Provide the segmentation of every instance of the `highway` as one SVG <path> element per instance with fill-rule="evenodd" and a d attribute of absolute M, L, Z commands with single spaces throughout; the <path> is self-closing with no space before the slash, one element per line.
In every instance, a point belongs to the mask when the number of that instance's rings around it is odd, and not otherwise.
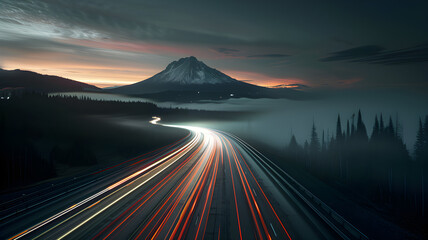
<path fill-rule="evenodd" d="M 31 197 L 14 199 L 0 204 L 0 239 L 338 239 L 347 238 L 312 209 L 291 188 L 275 175 L 268 164 L 257 151 L 238 138 L 224 132 L 198 127 L 175 125 L 162 125 L 166 127 L 183 128 L 189 130 L 189 135 L 177 142 L 155 151 L 113 166 L 84 175 L 54 189 L 38 189 Z M 160 118 L 154 117 L 151 124 L 160 124 Z"/>

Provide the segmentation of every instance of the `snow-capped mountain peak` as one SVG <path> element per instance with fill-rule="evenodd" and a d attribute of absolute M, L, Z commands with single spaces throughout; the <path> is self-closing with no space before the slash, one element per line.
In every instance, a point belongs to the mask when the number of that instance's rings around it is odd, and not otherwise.
<path fill-rule="evenodd" d="M 191 56 L 191 57 L 182 58 L 169 64 L 166 69 L 152 77 L 151 79 L 145 80 L 155 83 L 173 83 L 182 85 L 191 84 L 214 84 L 233 83 L 237 81 L 215 69 L 209 67 L 201 61 L 198 61 L 195 57 Z"/>
<path fill-rule="evenodd" d="M 122 94 L 137 95 L 159 100 L 162 101 L 176 101 L 180 102 L 184 101 L 203 100 L 209 99 L 212 100 L 221 100 L 233 97 L 262 98 L 299 98 L 301 95 L 295 90 L 285 88 L 271 89 L 243 82 L 236 80 L 217 70 L 209 67 L 201 61 L 198 61 L 194 56 L 182 58 L 177 61 L 171 62 L 164 70 L 153 76 L 145 80 L 133 84 L 120 87 L 110 90 L 110 92 Z"/>

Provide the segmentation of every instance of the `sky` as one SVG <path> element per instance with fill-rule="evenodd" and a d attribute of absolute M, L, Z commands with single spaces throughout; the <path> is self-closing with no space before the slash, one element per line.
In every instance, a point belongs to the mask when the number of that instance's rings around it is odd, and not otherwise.
<path fill-rule="evenodd" d="M 161 71 L 171 62 L 183 57 L 194 56 L 211 66 L 239 80 L 263 86 L 298 86 L 305 85 L 313 89 L 399 89 L 428 91 L 428 1 L 362 0 L 358 1 L 328 0 L 293 1 L 253 0 L 180 1 L 172 0 L 37 0 L 0 0 L 0 69 L 22 69 L 69 78 L 102 87 L 125 85 L 143 80 Z"/>

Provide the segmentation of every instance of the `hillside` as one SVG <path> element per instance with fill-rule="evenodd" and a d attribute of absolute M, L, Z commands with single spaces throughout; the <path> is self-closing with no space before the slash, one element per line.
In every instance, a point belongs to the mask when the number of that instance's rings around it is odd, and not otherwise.
<path fill-rule="evenodd" d="M 6 91 L 9 89 L 23 89 L 27 91 L 32 91 L 45 93 L 54 92 L 81 91 L 100 91 L 102 90 L 92 85 L 56 76 L 48 75 L 44 75 L 37 73 L 29 71 L 17 70 L 6 70 L 0 69 L 0 90 Z"/>

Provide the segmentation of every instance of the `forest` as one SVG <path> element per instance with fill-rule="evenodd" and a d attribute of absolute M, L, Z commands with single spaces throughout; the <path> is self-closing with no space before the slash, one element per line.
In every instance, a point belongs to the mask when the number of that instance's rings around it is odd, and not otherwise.
<path fill-rule="evenodd" d="M 403 142 L 400 132 L 399 123 L 393 121 L 392 116 L 385 120 L 382 114 L 376 115 L 371 135 L 369 137 L 367 129 L 362 117 L 361 111 L 358 111 L 356 122 L 352 119 L 343 126 L 340 115 L 337 116 L 336 135 L 327 137 L 323 130 L 320 137 L 315 124 L 312 125 L 310 139 L 306 140 L 302 146 L 298 144 L 293 134 L 284 152 L 285 158 L 300 167 L 306 170 L 321 180 L 342 191 L 355 193 L 369 200 L 381 212 L 405 221 L 412 219 L 408 224 L 415 222 L 423 223 L 427 216 L 426 201 L 427 187 L 426 182 L 428 154 L 428 115 L 424 121 L 420 119 L 416 142 L 414 149 L 414 154 L 410 154 L 407 147 Z"/>

